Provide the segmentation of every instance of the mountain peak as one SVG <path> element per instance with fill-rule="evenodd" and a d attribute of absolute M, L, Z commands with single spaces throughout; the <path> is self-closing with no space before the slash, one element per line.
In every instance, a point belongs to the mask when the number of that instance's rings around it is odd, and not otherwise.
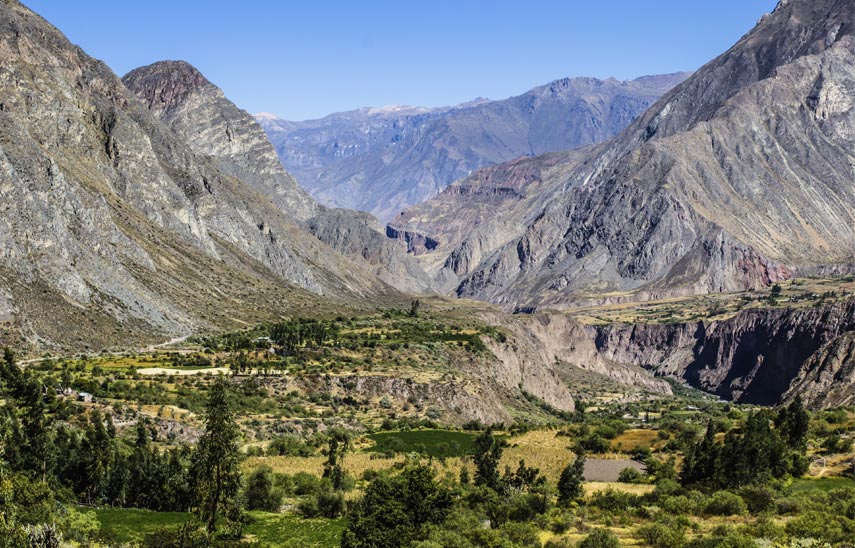
<path fill-rule="evenodd" d="M 202 89 L 215 87 L 201 72 L 188 62 L 181 60 L 165 60 L 134 69 L 122 78 L 128 88 L 135 90 L 146 90 L 140 97 L 153 112 L 158 113 L 171 110 L 184 101 L 189 95 Z"/>

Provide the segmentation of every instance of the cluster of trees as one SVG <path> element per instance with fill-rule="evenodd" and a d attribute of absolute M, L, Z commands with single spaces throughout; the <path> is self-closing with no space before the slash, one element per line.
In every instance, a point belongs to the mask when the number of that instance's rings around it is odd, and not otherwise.
<path fill-rule="evenodd" d="M 301 349 L 307 345 L 312 344 L 317 347 L 323 346 L 324 342 L 331 338 L 335 339 L 337 331 L 334 323 L 317 320 L 302 320 L 298 320 L 276 323 L 270 327 L 269 334 L 271 341 L 277 345 L 288 355 L 295 355 Z"/>
<path fill-rule="evenodd" d="M 437 482 L 432 467 L 413 463 L 398 475 L 381 474 L 370 483 L 363 498 L 356 503 L 350 513 L 350 521 L 341 543 L 342 548 L 395 548 L 410 546 L 421 548 L 493 546 L 519 546 L 540 545 L 536 529 L 530 524 L 550 509 L 555 493 L 539 470 L 520 461 L 516 469 L 499 470 L 505 443 L 488 428 L 476 440 L 472 460 L 475 468 L 474 481 L 466 468 L 461 469 L 459 483 Z M 558 504 L 567 507 L 581 497 L 585 456 L 579 455 L 565 468 L 558 486 Z"/>
<path fill-rule="evenodd" d="M 716 426 L 714 421 L 710 421 L 703 439 L 691 445 L 687 450 L 680 481 L 685 485 L 699 487 L 710 490 L 741 487 L 746 485 L 767 483 L 773 479 L 789 476 L 802 476 L 807 470 L 808 464 L 805 454 L 809 417 L 800 398 L 796 398 L 790 405 L 776 412 L 772 410 L 762 410 L 751 413 L 741 427 L 729 430 L 722 441 L 716 439 Z"/>
<path fill-rule="evenodd" d="M 71 523 L 64 531 L 51 524 L 69 522 L 63 516 L 74 515 L 73 504 L 79 502 L 161 510 L 194 511 L 205 535 L 238 536 L 241 526 L 240 475 L 238 464 L 238 430 L 228 398 L 226 382 L 221 378 L 212 385 L 206 408 L 206 429 L 195 449 L 160 451 L 151 444 L 152 431 L 144 420 L 139 421 L 133 443 L 118 437 L 111 417 L 93 408 L 82 425 L 72 425 L 71 418 L 76 418 L 71 405 L 58 398 L 29 371 L 17 366 L 13 354 L 6 349 L 0 368 L 0 391 L 5 401 L 0 413 L 0 486 L 7 489 L 0 497 L 0 537 L 19 540 L 7 546 L 25 546 L 38 536 L 51 535 L 57 539 L 62 532 L 73 537 L 78 531 Z M 15 485 L 24 485 L 27 489 L 15 489 Z"/>

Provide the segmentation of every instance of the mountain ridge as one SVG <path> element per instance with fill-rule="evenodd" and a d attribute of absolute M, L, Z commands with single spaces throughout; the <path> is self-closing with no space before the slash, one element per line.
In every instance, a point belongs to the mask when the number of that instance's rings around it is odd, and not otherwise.
<path fill-rule="evenodd" d="M 385 222 L 402 210 L 402 206 L 415 204 L 436 193 L 455 180 L 480 167 L 528 155 L 575 148 L 607 139 L 622 129 L 669 88 L 686 77 L 687 72 L 647 77 L 629 81 L 565 78 L 535 88 L 521 95 L 498 101 L 476 100 L 458 105 L 431 109 L 398 106 L 390 110 L 365 108 L 330 115 L 321 119 L 302 122 L 272 120 L 266 116 L 257 119 L 273 141 L 284 164 L 320 203 L 369 211 Z"/>
<path fill-rule="evenodd" d="M 526 228 L 490 235 L 496 242 L 475 261 L 471 252 L 482 232 L 473 224 L 474 237 L 457 242 L 438 257 L 424 258 L 435 276 L 450 277 L 457 295 L 488 300 L 506 307 L 570 306 L 586 299 L 635 300 L 762 287 L 798 274 L 833 270 L 844 273 L 851 264 L 855 238 L 851 229 L 853 217 L 850 161 L 844 152 L 850 140 L 845 130 L 852 122 L 852 108 L 844 99 L 853 64 L 850 58 L 852 5 L 828 0 L 818 3 L 792 2 L 781 5 L 727 52 L 710 62 L 668 93 L 612 141 L 592 148 L 582 157 L 573 157 L 528 183 L 551 197 L 517 213 L 513 220 Z M 397 231 L 422 232 L 423 236 L 441 240 L 423 221 L 428 211 L 441 210 L 446 217 L 463 216 L 474 200 L 450 200 L 447 194 L 404 213 L 390 224 Z M 815 88 L 823 82 L 835 92 L 825 112 Z M 501 180 L 492 179 L 490 185 L 514 187 L 513 172 Z M 467 186 L 491 170 L 487 170 L 451 187 Z M 454 269 L 460 256 L 469 258 L 465 269 Z"/>

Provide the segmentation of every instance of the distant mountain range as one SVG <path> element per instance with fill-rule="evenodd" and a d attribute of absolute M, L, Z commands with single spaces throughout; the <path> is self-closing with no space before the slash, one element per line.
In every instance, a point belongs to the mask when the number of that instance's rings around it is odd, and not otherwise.
<path fill-rule="evenodd" d="M 662 76 L 652 76 L 626 81 L 573 78 L 558 80 L 508 99 L 496 101 L 480 99 L 454 107 L 432 109 L 397 106 L 364 109 L 334 114 L 319 120 L 296 122 L 281 120 L 270 114 L 260 114 L 255 116 L 274 144 L 284 165 L 313 197 L 325 205 L 368 211 L 383 221 L 389 220 L 406 208 L 433 196 L 455 180 L 466 176 L 476 169 L 521 157 L 572 149 L 606 140 L 618 133 L 666 92 L 687 77 L 688 72 Z"/>
<path fill-rule="evenodd" d="M 736 45 L 673 89 L 613 140 L 588 149 L 522 160 L 487 168 L 455 184 L 435 198 L 410 209 L 391 222 L 389 233 L 409 243 L 446 290 L 513 308 L 565 307 L 584 302 L 609 302 L 757 288 L 797 275 L 851 272 L 855 263 L 855 160 L 853 156 L 855 109 L 852 92 L 855 79 L 855 3 L 834 0 L 782 2 Z M 430 249 L 417 243 L 431 241 Z"/>

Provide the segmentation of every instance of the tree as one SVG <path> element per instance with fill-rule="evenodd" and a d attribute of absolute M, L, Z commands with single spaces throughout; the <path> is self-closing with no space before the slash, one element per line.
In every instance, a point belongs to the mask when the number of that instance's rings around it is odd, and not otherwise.
<path fill-rule="evenodd" d="M 350 434 L 346 431 L 340 428 L 336 428 L 331 430 L 329 434 L 328 447 L 326 451 L 327 459 L 324 465 L 323 477 L 328 478 L 331 482 L 334 490 L 342 490 L 345 473 L 343 467 L 343 460 L 345 455 L 349 448 L 350 442 Z"/>
<path fill-rule="evenodd" d="M 391 477 L 381 476 L 373 480 L 367 488 L 363 497 L 355 506 L 347 529 L 342 536 L 341 548 L 398 548 L 408 546 L 415 541 L 424 540 L 427 535 L 429 525 L 443 523 L 452 505 L 451 493 L 435 481 L 434 472 L 431 467 L 420 465 L 407 468 L 399 475 Z"/>
<path fill-rule="evenodd" d="M 418 317 L 419 312 L 421 304 L 419 300 L 420 299 L 414 299 L 411 303 L 410 307 L 409 316 L 414 318 Z"/>
<path fill-rule="evenodd" d="M 10 349 L 5 348 L 2 365 L 0 363 L 0 376 L 5 386 L 5 392 L 9 397 L 11 405 L 7 404 L 7 412 L 12 423 L 12 438 L 8 445 L 15 448 L 5 456 L 11 462 L 14 469 L 23 469 L 38 476 L 42 482 L 46 482 L 48 474 L 52 471 L 54 462 L 53 418 L 48 411 L 48 397 L 43 386 L 29 371 L 23 370 L 17 365 L 14 354 Z"/>
<path fill-rule="evenodd" d="M 246 505 L 249 510 L 262 510 L 270 512 L 278 512 L 282 503 L 282 495 L 281 491 L 274 489 L 271 467 L 266 466 L 262 466 L 251 473 L 247 481 L 245 495 Z"/>
<path fill-rule="evenodd" d="M 781 436 L 791 449 L 801 449 L 805 447 L 809 426 L 810 416 L 804 407 L 801 396 L 797 396 L 788 406 L 780 410 L 775 420 L 775 425 L 781 432 Z"/>
<path fill-rule="evenodd" d="M 562 505 L 566 505 L 582 496 L 583 491 L 582 486 L 584 479 L 584 470 L 586 458 L 584 452 L 579 452 L 573 463 L 569 464 L 563 469 L 558 482 L 558 502 Z"/>
<path fill-rule="evenodd" d="M 196 515 L 210 534 L 216 534 L 220 520 L 225 520 L 224 532 L 239 534 L 241 521 L 239 451 L 238 445 L 239 431 L 230 402 L 226 380 L 221 376 L 211 386 L 205 412 L 205 432 L 200 438 L 193 456 L 191 471 L 191 479 L 196 498 Z"/>
<path fill-rule="evenodd" d="M 492 428 L 488 428 L 474 441 L 475 449 L 472 457 L 476 467 L 475 482 L 476 485 L 485 485 L 494 490 L 499 490 L 500 486 L 500 477 L 498 469 L 503 450 L 501 440 L 497 440 L 492 433 Z"/>

